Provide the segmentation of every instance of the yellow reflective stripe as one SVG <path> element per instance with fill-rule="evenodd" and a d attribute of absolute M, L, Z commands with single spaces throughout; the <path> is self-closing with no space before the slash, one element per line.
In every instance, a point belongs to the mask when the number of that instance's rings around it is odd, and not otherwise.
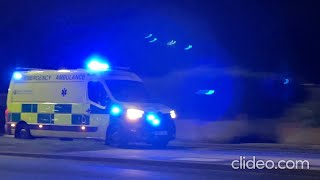
<path fill-rule="evenodd" d="M 27 122 L 28 123 L 37 123 L 37 113 L 21 113 L 21 120 L 23 120 Z"/>
<path fill-rule="evenodd" d="M 84 112 L 84 106 L 81 104 L 72 104 L 72 114 L 83 114 Z"/>
<path fill-rule="evenodd" d="M 99 126 L 97 127 L 105 126 L 106 126 L 106 128 L 109 123 L 110 116 L 106 114 L 90 114 L 90 125 L 93 126 Z"/>
<path fill-rule="evenodd" d="M 14 113 L 15 112 L 20 113 L 22 110 L 22 104 L 20 103 L 12 103 L 8 104 L 8 109 L 10 113 Z"/>
<path fill-rule="evenodd" d="M 38 111 L 37 109 L 38 113 L 54 113 L 54 104 L 38 104 Z"/>
<path fill-rule="evenodd" d="M 54 114 L 54 124 L 57 125 L 72 125 L 72 115 L 70 114 L 56 114 L 58 113 Z"/>

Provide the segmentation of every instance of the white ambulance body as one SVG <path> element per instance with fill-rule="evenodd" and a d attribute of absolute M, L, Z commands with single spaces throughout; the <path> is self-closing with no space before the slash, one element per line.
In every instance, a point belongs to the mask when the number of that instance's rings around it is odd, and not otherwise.
<path fill-rule="evenodd" d="M 175 128 L 173 119 L 176 116 L 174 111 L 163 105 L 159 104 L 151 103 L 144 88 L 142 80 L 134 73 L 123 70 L 110 70 L 103 72 L 93 72 L 83 69 L 78 69 L 74 70 L 36 70 L 18 71 L 13 74 L 8 93 L 7 104 L 7 130 L 9 134 L 14 134 L 18 138 L 28 138 L 32 136 L 43 136 L 77 138 L 93 138 L 104 139 L 108 144 L 117 142 L 142 141 L 149 143 L 166 145 L 171 140 L 175 138 Z"/>

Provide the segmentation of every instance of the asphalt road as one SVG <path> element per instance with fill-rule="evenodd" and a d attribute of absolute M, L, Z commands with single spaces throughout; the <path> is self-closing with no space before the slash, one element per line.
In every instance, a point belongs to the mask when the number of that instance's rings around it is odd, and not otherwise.
<path fill-rule="evenodd" d="M 13 179 L 77 179 L 219 179 L 319 179 L 320 173 L 313 174 L 306 171 L 291 173 L 293 172 L 248 170 L 234 170 L 230 168 L 230 159 L 236 158 L 240 155 L 257 155 L 262 158 L 265 156 L 275 158 L 294 158 L 315 160 L 312 164 L 317 162 L 320 158 L 319 147 L 309 147 L 309 151 L 304 151 L 307 149 L 288 148 L 284 146 L 279 146 L 275 148 L 271 145 L 233 145 L 193 146 L 176 143 L 172 143 L 167 149 L 162 150 L 149 148 L 151 146 L 140 145 L 131 147 L 124 149 L 111 148 L 98 141 L 77 139 L 72 141 L 62 141 L 58 139 L 41 138 L 30 140 L 21 140 L 12 138 L 12 136 L 0 137 L 0 171 L 0 180 Z M 188 163 L 192 164 L 189 166 L 174 165 L 169 162 Z M 21 155 L 14 155 L 6 156 L 5 153 L 16 153 Z M 36 158 L 32 155 L 33 153 L 42 155 Z M 60 158 L 50 157 L 44 154 L 56 156 L 61 156 Z M 96 160 L 91 158 L 104 158 L 108 160 Z M 223 165 L 221 169 L 215 164 Z M 262 147 L 269 147 L 267 151 Z M 138 163 L 136 163 L 142 159 L 146 160 Z M 161 161 L 163 163 L 152 163 Z"/>
<path fill-rule="evenodd" d="M 272 180 L 281 179 L 318 179 L 318 177 L 306 176 L 302 175 L 294 176 L 288 174 L 284 175 L 279 174 L 267 173 L 232 171 L 214 170 L 203 169 L 175 168 L 167 167 L 147 166 L 139 165 L 141 166 L 118 165 L 109 164 L 105 163 L 80 161 L 48 159 L 36 158 L 0 156 L 0 180 L 19 180 L 23 179 L 26 180 L 30 179 L 35 180 L 66 179 L 70 180 L 75 179 L 79 180 L 84 179 L 164 179 L 239 179 L 247 180 L 250 179 L 274 179 Z"/>

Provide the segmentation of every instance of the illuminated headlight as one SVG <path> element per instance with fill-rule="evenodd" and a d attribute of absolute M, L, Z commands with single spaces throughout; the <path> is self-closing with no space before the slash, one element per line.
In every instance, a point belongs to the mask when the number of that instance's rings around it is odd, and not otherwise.
<path fill-rule="evenodd" d="M 175 111 L 173 110 L 171 110 L 170 113 L 171 118 L 174 119 L 177 117 Z"/>
<path fill-rule="evenodd" d="M 136 109 L 127 109 L 126 115 L 129 120 L 138 120 L 140 117 L 141 119 L 144 113 L 144 111 Z"/>

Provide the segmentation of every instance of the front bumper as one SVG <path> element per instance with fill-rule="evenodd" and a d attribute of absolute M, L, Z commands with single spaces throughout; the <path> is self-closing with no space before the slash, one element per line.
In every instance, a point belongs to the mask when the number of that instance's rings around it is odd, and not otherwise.
<path fill-rule="evenodd" d="M 158 115 L 158 116 L 160 120 L 160 124 L 159 126 L 155 126 L 148 122 L 145 117 L 141 118 L 138 122 L 130 122 L 126 121 L 126 119 L 122 117 L 121 125 L 119 126 L 121 133 L 122 136 L 126 139 L 131 142 L 141 142 L 152 143 L 156 141 L 170 141 L 175 139 L 176 137 L 176 129 L 175 124 L 173 119 L 171 119 L 170 115 Z M 120 119 L 119 119 L 115 122 L 119 122 Z"/>
<path fill-rule="evenodd" d="M 157 141 L 169 141 L 174 140 L 176 136 L 175 129 L 150 129 L 132 128 L 126 128 L 125 132 L 124 133 L 128 140 L 132 142 L 142 142 L 151 143 Z"/>

